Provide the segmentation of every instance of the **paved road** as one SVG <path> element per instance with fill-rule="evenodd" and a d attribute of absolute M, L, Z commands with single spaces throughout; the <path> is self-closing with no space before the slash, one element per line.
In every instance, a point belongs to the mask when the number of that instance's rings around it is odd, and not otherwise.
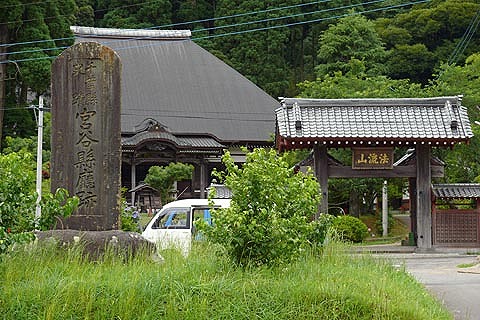
<path fill-rule="evenodd" d="M 401 265 L 405 263 L 406 270 L 410 273 L 441 301 L 452 313 L 455 320 L 480 320 L 480 274 L 464 273 L 459 273 L 457 266 L 462 264 L 478 262 L 475 256 L 448 254 L 449 255 L 437 254 L 391 254 L 390 256 L 395 263 Z"/>

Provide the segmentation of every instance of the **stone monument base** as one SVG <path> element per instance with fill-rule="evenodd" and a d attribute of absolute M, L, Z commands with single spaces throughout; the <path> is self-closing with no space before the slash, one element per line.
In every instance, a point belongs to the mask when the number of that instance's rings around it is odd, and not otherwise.
<path fill-rule="evenodd" d="M 100 231 L 84 231 L 78 230 L 67 229 L 63 230 L 35 231 L 36 238 L 40 242 L 53 241 L 57 243 L 59 247 L 70 247 L 74 245 L 80 245 L 84 256 L 91 260 L 98 260 L 104 257 L 107 252 L 118 255 L 127 260 L 139 254 L 145 254 L 157 262 L 163 261 L 162 257 L 158 255 L 155 244 L 152 243 L 143 238 L 139 233 L 118 230 Z"/>

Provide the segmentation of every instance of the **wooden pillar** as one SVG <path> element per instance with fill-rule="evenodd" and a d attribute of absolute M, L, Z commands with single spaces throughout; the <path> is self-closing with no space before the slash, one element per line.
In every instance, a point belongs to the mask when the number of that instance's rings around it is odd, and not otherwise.
<path fill-rule="evenodd" d="M 205 199 L 205 187 L 206 189 L 205 182 L 205 163 L 204 159 L 201 159 L 200 164 L 200 197 L 201 199 Z"/>
<path fill-rule="evenodd" d="M 133 190 L 136 186 L 136 166 L 132 158 L 131 169 L 131 187 Z M 131 192 L 131 205 L 134 206 L 135 206 L 135 191 Z"/>
<path fill-rule="evenodd" d="M 316 145 L 314 148 L 314 164 L 315 174 L 320 185 L 321 199 L 319 210 L 315 218 L 318 219 L 319 213 L 328 213 L 328 158 L 327 147 L 323 145 L 321 146 Z"/>
<path fill-rule="evenodd" d="M 430 155 L 431 149 L 429 145 L 424 144 L 416 146 L 417 169 L 417 180 L 416 184 L 417 188 L 417 231 L 418 235 L 417 240 L 417 247 L 421 250 L 428 250 L 432 248 L 432 225 L 431 202 L 431 176 Z"/>
<path fill-rule="evenodd" d="M 409 186 L 410 216 L 410 230 L 412 233 L 414 238 L 415 244 L 416 246 L 417 242 L 417 205 L 416 178 L 409 178 Z"/>

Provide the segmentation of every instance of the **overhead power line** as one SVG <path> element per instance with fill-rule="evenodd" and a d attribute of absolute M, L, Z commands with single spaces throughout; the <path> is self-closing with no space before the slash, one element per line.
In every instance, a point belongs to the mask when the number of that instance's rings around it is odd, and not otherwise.
<path fill-rule="evenodd" d="M 350 9 L 355 7 L 378 3 L 387 1 L 385 0 L 371 0 L 363 3 L 343 6 L 339 7 L 323 9 L 304 13 L 294 14 L 286 16 L 275 17 L 271 18 L 251 21 L 208 28 L 193 30 L 192 33 L 222 29 L 230 28 L 240 26 L 255 24 L 266 22 L 276 21 L 284 19 L 294 18 L 302 16 L 303 17 L 309 15 L 328 12 L 333 11 L 344 9 Z M 8 55 L 17 54 L 38 52 L 42 52 L 50 50 L 54 50 L 65 49 L 69 46 L 64 46 L 58 47 L 45 48 L 39 49 L 33 49 L 4 53 L 0 53 L 0 55 Z M 107 45 L 114 43 L 130 41 L 138 39 L 147 39 L 150 37 L 142 37 L 140 38 L 132 38 L 116 40 L 108 41 L 103 44 Z M 332 0 L 325 0 L 330 1 Z"/>
<path fill-rule="evenodd" d="M 329 17 L 314 19 L 310 20 L 279 25 L 245 30 L 227 33 L 222 34 L 218 34 L 194 38 L 190 39 L 193 41 L 228 36 L 232 35 L 236 35 L 253 32 L 262 31 L 281 28 L 294 26 L 316 22 L 326 21 L 331 20 L 337 19 L 349 16 L 360 15 L 365 13 L 369 13 L 374 12 L 383 11 L 391 9 L 403 7 L 416 4 L 423 3 L 431 1 L 432 0 L 419 0 L 403 4 L 372 9 L 359 12 L 348 13 Z M 159 43 L 157 44 L 149 44 L 138 46 L 130 46 L 119 48 L 114 49 L 116 50 L 123 50 L 133 48 L 150 47 L 154 46 L 163 45 L 163 43 Z"/>
<path fill-rule="evenodd" d="M 417 1 L 412 1 L 407 3 L 396 5 L 383 7 L 367 10 L 339 15 L 323 18 L 309 20 L 279 25 L 259 28 L 250 29 L 239 31 L 221 34 L 217 34 L 213 35 L 194 38 L 185 41 L 193 40 L 191 41 L 199 40 L 208 39 L 227 36 L 266 30 L 305 24 L 336 19 L 348 16 L 357 15 L 374 12 L 383 11 L 428 2 L 432 0 L 419 0 Z M 53 59 L 57 57 L 56 55 L 54 56 L 50 56 L 33 58 L 29 58 L 13 60 L 7 60 L 0 62 L 0 63 L 19 62 L 42 60 L 49 59 Z M 160 42 L 155 44 L 148 44 L 140 46 L 128 46 L 120 48 L 116 48 L 115 50 L 122 50 L 132 48 L 136 48 L 161 45 L 165 44 Z M 122 39 L 122 41 L 131 41 L 139 38 L 129 38 L 127 39 Z M 49 50 L 60 49 L 64 47 L 56 47 Z M 24 51 L 20 53 L 26 53 Z M 381 0 L 375 0 L 378 1 L 383 1 Z M 47 50 L 44 49 L 40 51 Z M 285 17 L 288 18 L 289 16 Z"/>
<path fill-rule="evenodd" d="M 22 6 L 35 5 L 42 4 L 52 1 L 50 0 L 46 0 L 48 1 L 37 2 L 23 3 L 7 5 L 3 6 L 0 6 L 0 9 L 4 9 L 16 7 Z"/>
<path fill-rule="evenodd" d="M 305 16 L 319 13 L 323 13 L 333 11 L 344 9 L 350 9 L 356 7 L 377 3 L 384 2 L 388 0 L 374 0 L 361 3 L 331 8 L 324 9 L 308 12 L 303 13 L 293 14 L 286 16 L 276 17 L 252 21 L 227 25 L 208 28 L 199 29 L 197 30 L 193 30 L 192 33 L 194 32 L 209 31 L 219 29 L 229 28 L 239 26 L 268 22 L 297 17 L 301 17 Z"/>
<path fill-rule="evenodd" d="M 450 65 L 455 63 L 459 59 L 458 58 L 464 51 L 468 46 L 471 40 L 477 29 L 480 22 L 480 8 L 471 20 L 467 29 L 463 35 L 460 41 L 452 52 L 449 59 L 447 63 Z"/>
<path fill-rule="evenodd" d="M 165 28 L 182 26 L 183 25 L 192 24 L 211 21 L 215 21 L 227 19 L 247 16 L 255 14 L 271 12 L 288 9 L 297 8 L 333 1 L 333 0 L 319 0 L 311 2 L 305 3 L 301 3 L 293 5 L 275 8 L 246 12 L 244 12 L 226 16 L 195 20 L 193 21 L 182 22 L 167 24 L 145 28 L 143 30 L 158 29 Z M 9 24 L 23 22 L 28 22 L 37 20 L 48 19 L 52 19 L 57 17 L 68 16 L 66 15 L 59 15 L 55 16 L 35 19 L 24 20 L 20 20 L 5 22 L 0 23 L 0 25 L 5 24 Z M 128 6 L 123 6 L 106 9 L 95 10 L 94 13 L 110 10 L 120 9 L 124 7 L 129 7 L 134 5 L 127 5 Z M 135 5 L 139 5 L 149 3 L 148 1 L 136 4 Z M 154 1 L 149 2 L 155 2 L 159 0 Z"/>

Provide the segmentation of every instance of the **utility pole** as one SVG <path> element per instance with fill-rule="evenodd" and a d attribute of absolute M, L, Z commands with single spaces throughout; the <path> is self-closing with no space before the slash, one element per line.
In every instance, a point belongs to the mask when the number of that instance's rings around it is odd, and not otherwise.
<path fill-rule="evenodd" d="M 42 195 L 42 168 L 43 134 L 43 97 L 41 94 L 39 97 L 39 108 L 38 125 L 37 148 L 37 156 L 36 179 L 36 189 L 37 195 L 36 208 L 35 219 L 36 227 L 38 227 L 39 220 L 41 216 L 41 208 L 40 203 Z"/>

